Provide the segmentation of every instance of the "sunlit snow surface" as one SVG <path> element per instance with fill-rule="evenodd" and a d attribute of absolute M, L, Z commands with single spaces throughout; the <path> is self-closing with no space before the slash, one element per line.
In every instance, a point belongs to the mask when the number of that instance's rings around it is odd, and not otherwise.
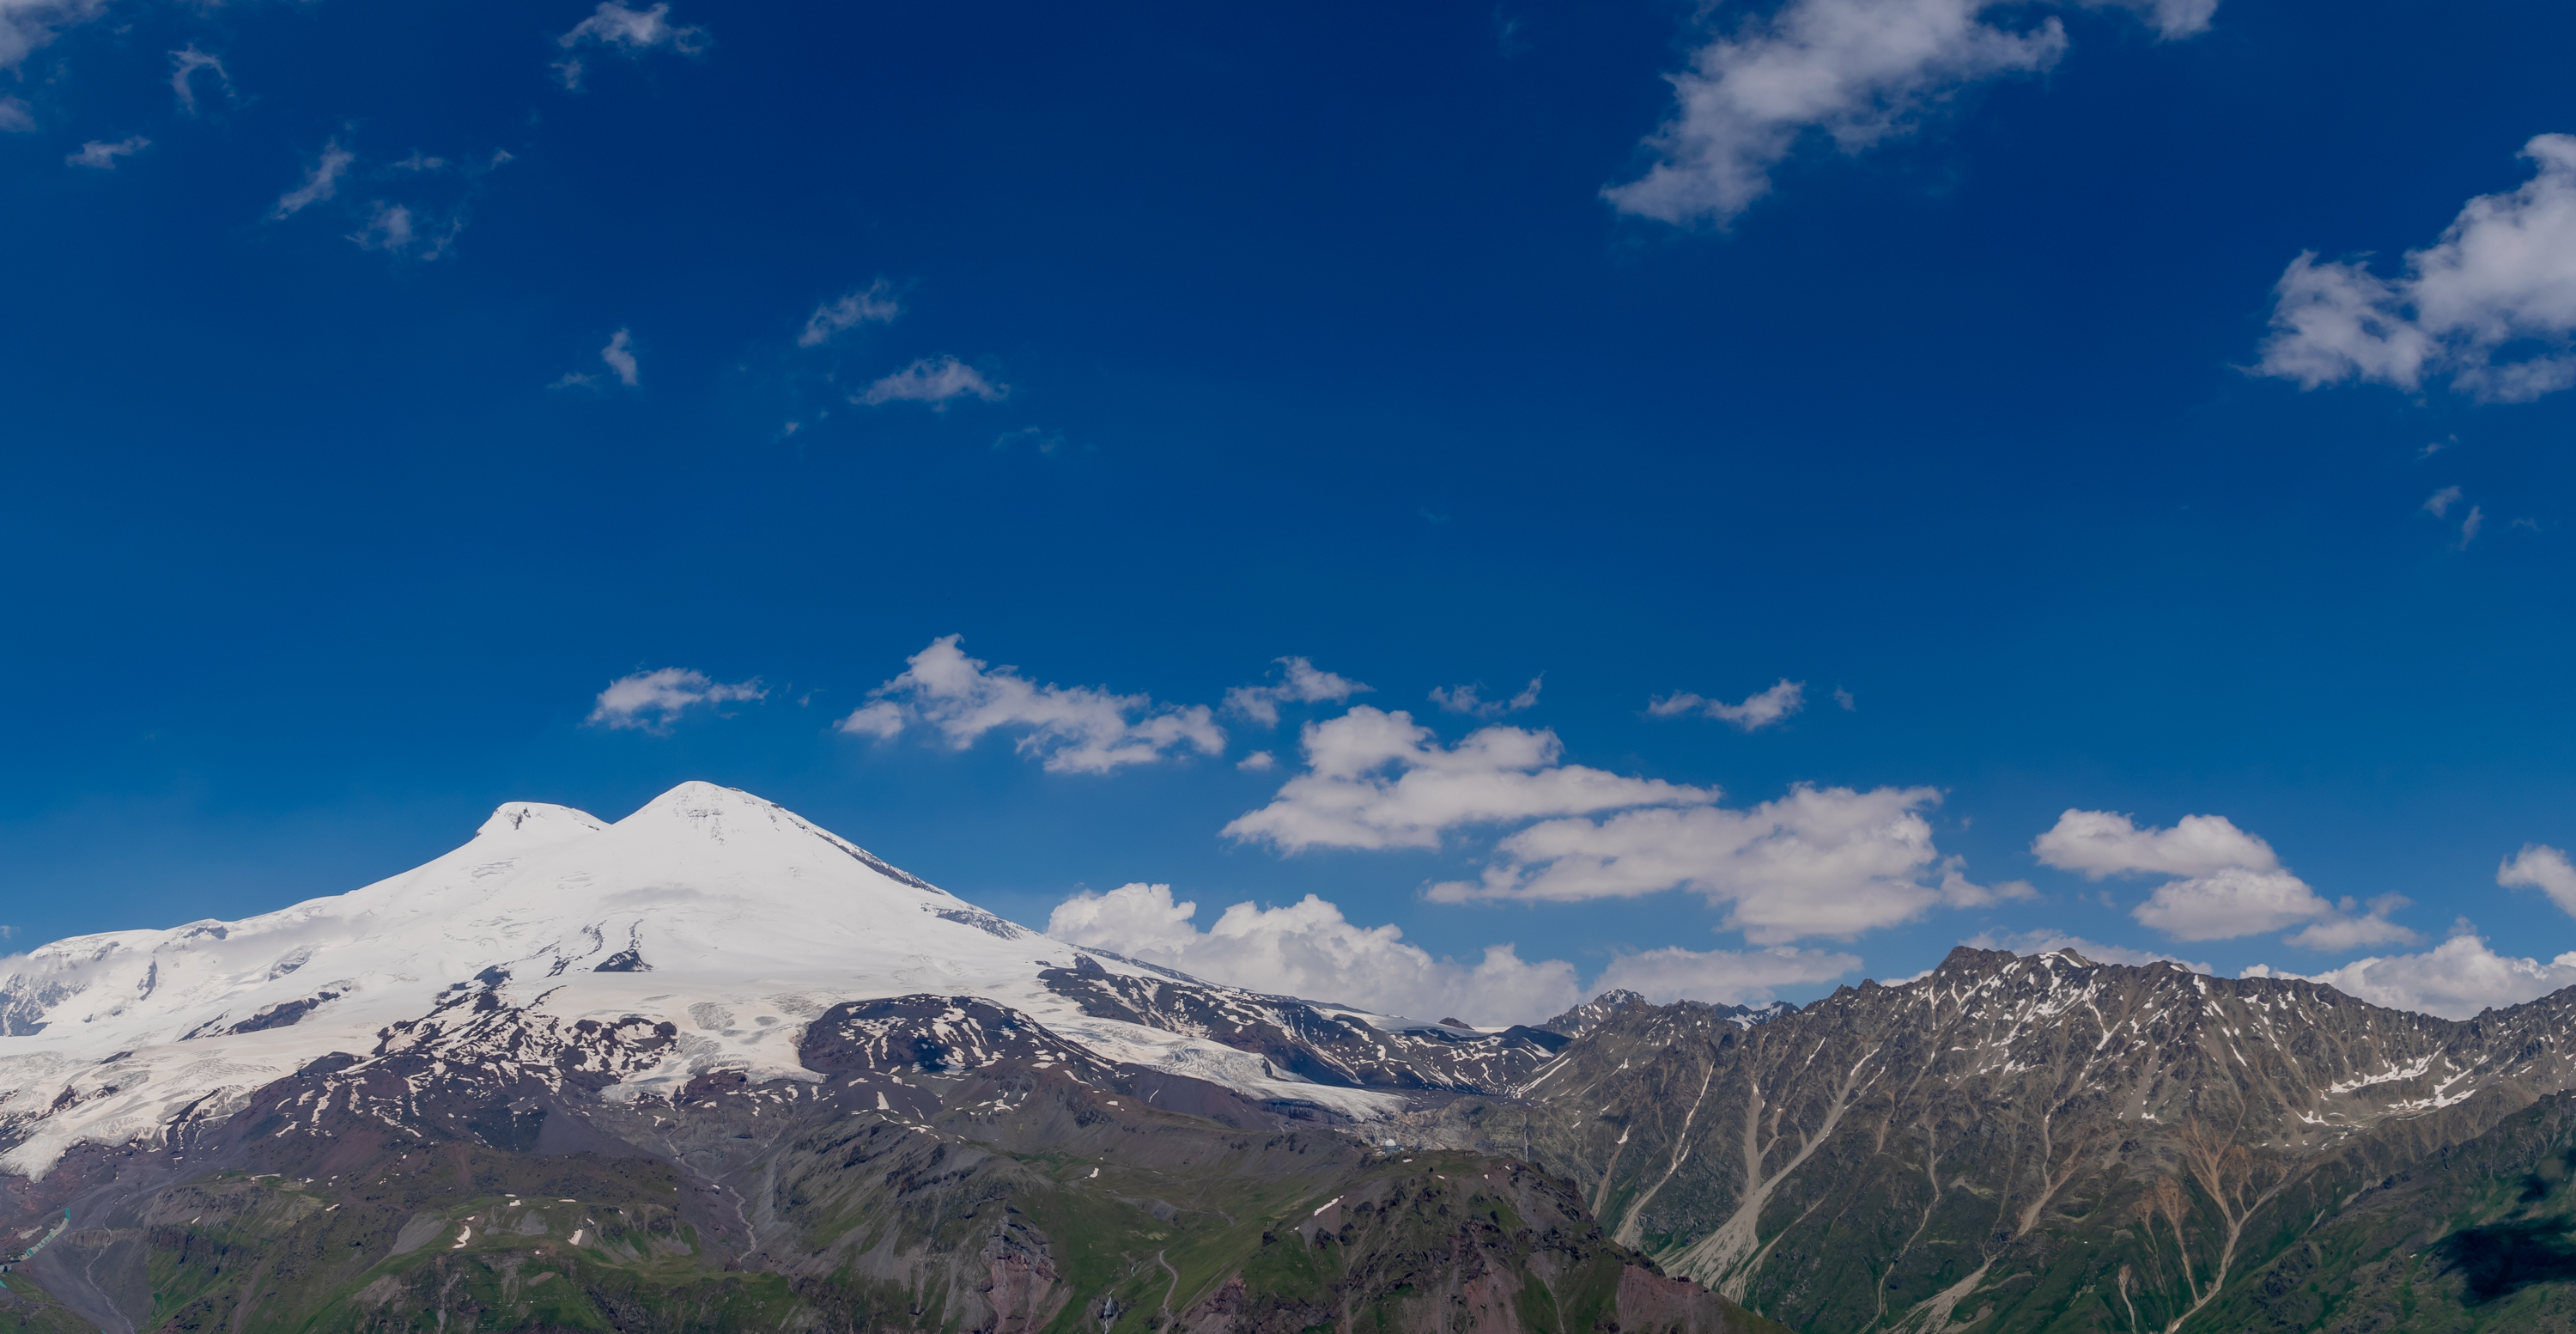
<path fill-rule="evenodd" d="M 1267 1098 L 1296 1098 L 1367 1118 L 1395 1108 L 1396 1096 L 1299 1082 L 1253 1055 L 1180 1034 L 1087 1016 L 1039 983 L 1041 969 L 1072 966 L 1076 950 L 975 908 L 775 805 L 742 792 L 692 781 L 611 825 L 567 807 L 518 802 L 500 808 L 469 843 L 419 868 L 360 889 L 243 920 L 73 938 L 38 948 L 0 973 L 0 1128 L 26 1137 L 0 1156 L 0 1171 L 41 1176 L 75 1143 L 155 1143 L 183 1109 L 221 1115 L 257 1088 L 329 1053 L 374 1054 L 384 1028 L 426 1015 L 449 989 L 503 969 L 502 1000 L 565 1023 L 638 1017 L 676 1024 L 681 1038 L 671 1052 L 607 1092 L 613 1098 L 673 1092 L 699 1072 L 738 1068 L 754 1079 L 813 1079 L 796 1055 L 805 1024 L 839 1001 L 918 993 L 979 996 L 1019 1009 L 1108 1059 L 1160 1067 Z M 1113 973 L 1146 971 L 1085 950 Z"/>

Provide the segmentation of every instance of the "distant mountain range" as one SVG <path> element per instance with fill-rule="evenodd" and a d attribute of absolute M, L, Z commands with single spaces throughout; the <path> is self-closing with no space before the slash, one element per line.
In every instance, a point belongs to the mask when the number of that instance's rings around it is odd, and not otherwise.
<path fill-rule="evenodd" d="M 250 919 L 62 940 L 0 965 L 0 1259 L 52 1240 L 0 1276 L 0 1330 L 751 1329 L 1083 1334 L 1658 1334 L 2567 1328 L 2576 1308 L 2574 992 L 2459 1023 L 2370 1006 L 2316 984 L 1963 949 L 1907 985 L 1849 987 L 1807 1008 L 1658 1004 L 1613 991 L 1543 1024 L 1488 1030 L 1228 987 L 1042 936 L 981 910 L 756 796 L 693 782 L 613 824 L 559 806 L 506 805 L 460 850 L 379 884 Z"/>

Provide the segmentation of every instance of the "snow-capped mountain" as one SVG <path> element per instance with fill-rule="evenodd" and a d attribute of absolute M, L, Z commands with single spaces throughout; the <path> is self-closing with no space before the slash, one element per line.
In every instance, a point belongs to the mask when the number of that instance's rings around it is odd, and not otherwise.
<path fill-rule="evenodd" d="M 242 920 L 63 939 L 13 962 L 0 988 L 0 1171 L 40 1177 L 75 1143 L 158 1143 L 176 1119 L 225 1116 L 256 1090 L 332 1053 L 379 1057 L 418 1042 L 496 1042 L 493 1026 L 424 1022 L 466 999 L 509 1015 L 509 1041 L 542 1049 L 554 1068 L 592 1074 L 610 1102 L 675 1091 L 709 1071 L 736 1071 L 753 1081 L 816 1078 L 799 1062 L 798 1040 L 810 1021 L 838 1002 L 918 993 L 980 996 L 1017 1009 L 1107 1059 L 1206 1079 L 1260 1099 L 1299 1101 L 1368 1119 L 1396 1100 L 1322 1068 L 1323 1081 L 1176 1025 L 1097 1003 L 1094 992 L 1191 993 L 1220 1008 L 1274 1014 L 1281 1004 L 1058 942 L 973 906 L 774 804 L 737 790 L 692 781 L 612 824 L 567 807 L 518 802 L 499 808 L 468 843 L 426 865 L 363 888 Z M 1324 1027 L 1344 1030 L 1385 1021 L 1342 1009 Z"/>

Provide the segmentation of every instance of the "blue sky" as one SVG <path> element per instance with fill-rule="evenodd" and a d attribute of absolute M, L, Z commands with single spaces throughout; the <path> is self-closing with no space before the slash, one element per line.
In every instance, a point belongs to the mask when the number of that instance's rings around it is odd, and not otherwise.
<path fill-rule="evenodd" d="M 753 789 L 999 911 L 1072 932 L 1261 985 L 1366 986 L 1396 959 L 1417 979 L 1386 1005 L 1486 1007 L 1622 979 L 1668 994 L 1807 1000 L 1844 981 L 1918 973 L 1959 940 L 2053 940 L 2322 976 L 2376 998 L 2457 1012 L 2576 982 L 2576 872 L 2524 847 L 2576 847 L 2568 676 L 2576 243 L 2574 14 L 2552 6 L 2261 3 L 2001 6 L 1954 0 L 1298 7 L 1240 14 L 1193 7 L 191 4 L 0 1 L 0 241 L 19 262 L 0 337 L 8 725 L 0 900 L 10 944 L 255 912 L 380 877 L 453 847 L 500 800 L 556 800 L 614 818 L 687 777 Z M 1280 699 L 1290 658 L 1369 692 Z M 1537 677 L 1534 705 L 1479 717 L 1431 699 L 1464 684 L 1504 706 Z M 1528 970 L 1472 968 L 1505 941 Z"/>

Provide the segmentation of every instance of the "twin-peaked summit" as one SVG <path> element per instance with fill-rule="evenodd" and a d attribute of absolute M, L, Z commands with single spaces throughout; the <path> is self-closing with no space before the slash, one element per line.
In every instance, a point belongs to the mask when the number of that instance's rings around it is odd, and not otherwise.
<path fill-rule="evenodd" d="M 1098 1017 L 1048 984 L 1049 974 L 1158 977 L 1153 971 L 1061 944 L 969 904 L 775 804 L 737 790 L 691 781 L 612 823 L 567 807 L 517 802 L 500 807 L 468 843 L 424 865 L 362 888 L 242 920 L 72 938 L 38 948 L 0 973 L 0 1171 L 41 1175 L 74 1143 L 156 1142 L 181 1109 L 220 1115 L 257 1089 L 333 1052 L 368 1057 L 397 1029 L 472 990 L 531 1023 L 671 1023 L 679 1035 L 666 1056 L 624 1081 L 623 1094 L 674 1087 L 713 1069 L 741 1070 L 751 1078 L 802 1077 L 796 1040 L 808 1021 L 839 1001 L 916 993 L 980 995 L 1020 1009 L 1114 1061 L 1178 1066 L 1260 1096 L 1295 1097 L 1361 1115 L 1380 1107 L 1382 1096 L 1304 1082 L 1249 1052 L 1123 1016 Z"/>

